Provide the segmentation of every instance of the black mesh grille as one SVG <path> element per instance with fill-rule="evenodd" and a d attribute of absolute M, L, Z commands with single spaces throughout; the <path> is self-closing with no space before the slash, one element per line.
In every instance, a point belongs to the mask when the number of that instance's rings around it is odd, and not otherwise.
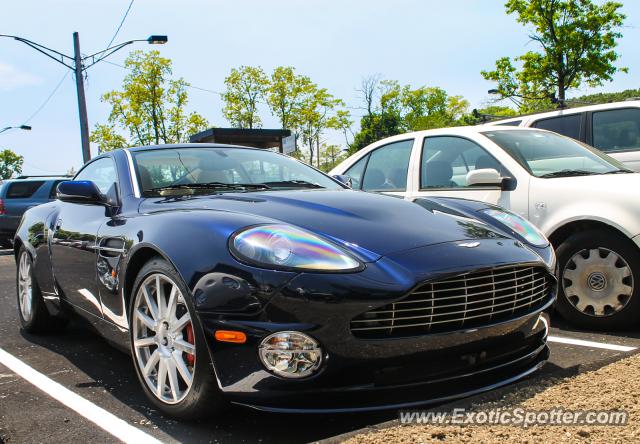
<path fill-rule="evenodd" d="M 458 330 L 464 328 L 472 328 L 515 318 L 536 310 L 545 305 L 553 295 L 554 278 L 542 267 L 509 267 L 468 273 L 441 280 L 425 283 L 403 299 L 361 314 L 351 321 L 351 330 L 355 336 L 369 338 L 399 337 Z"/>

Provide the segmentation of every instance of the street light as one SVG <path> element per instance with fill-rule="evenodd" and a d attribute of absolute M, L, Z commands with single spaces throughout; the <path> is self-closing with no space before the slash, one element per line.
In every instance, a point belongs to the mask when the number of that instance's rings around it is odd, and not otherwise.
<path fill-rule="evenodd" d="M 8 126 L 0 130 L 0 133 L 13 129 L 18 129 L 30 131 L 32 128 L 31 126 L 25 125 L 22 125 L 18 126 Z"/>
<path fill-rule="evenodd" d="M 0 37 L 12 38 L 29 46 L 41 53 L 72 70 L 73 70 L 76 78 L 76 84 L 83 159 L 85 163 L 90 160 L 91 156 L 90 151 L 88 121 L 85 94 L 82 73 L 89 68 L 112 54 L 127 46 L 136 42 L 146 42 L 149 44 L 164 44 L 168 42 L 168 37 L 165 35 L 152 35 L 146 39 L 132 40 L 115 45 L 93 54 L 82 57 L 80 51 L 79 32 L 73 32 L 74 52 L 73 57 L 52 49 L 40 44 L 18 36 L 0 34 Z"/>
<path fill-rule="evenodd" d="M 151 35 L 146 41 L 150 44 L 164 44 L 168 42 L 168 39 L 166 35 Z"/>

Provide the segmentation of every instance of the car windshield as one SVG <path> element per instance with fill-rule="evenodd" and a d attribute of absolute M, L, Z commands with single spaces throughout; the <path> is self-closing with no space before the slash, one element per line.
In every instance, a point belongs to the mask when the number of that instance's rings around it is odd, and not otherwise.
<path fill-rule="evenodd" d="M 534 130 L 511 131 L 498 130 L 482 132 L 484 135 L 503 149 L 534 176 L 546 178 L 557 177 L 566 177 L 582 175 L 609 174 L 623 172 L 631 172 L 624 165 L 612 158 L 588 146 L 569 138 L 551 132 Z"/>
<path fill-rule="evenodd" d="M 212 148 L 203 147 L 189 148 L 184 147 L 148 150 L 132 152 L 141 189 L 145 196 L 159 196 L 227 192 L 258 191 L 292 189 L 343 189 L 341 185 L 322 173 L 294 159 L 266 150 L 235 148 L 228 147 Z"/>

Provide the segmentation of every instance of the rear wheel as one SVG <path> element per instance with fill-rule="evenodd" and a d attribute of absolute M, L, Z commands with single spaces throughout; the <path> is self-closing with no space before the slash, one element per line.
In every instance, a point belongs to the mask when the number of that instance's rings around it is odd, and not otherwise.
<path fill-rule="evenodd" d="M 610 232 L 593 230 L 579 233 L 571 236 L 558 247 L 557 254 L 560 267 L 560 289 L 557 307 L 559 313 L 568 320 L 582 327 L 593 329 L 618 329 L 627 328 L 637 324 L 640 316 L 640 252 L 628 239 Z"/>
<path fill-rule="evenodd" d="M 19 317 L 24 330 L 30 333 L 50 333 L 60 331 L 66 326 L 66 319 L 57 318 L 50 315 L 46 307 L 39 287 L 33 272 L 33 263 L 30 253 L 23 247 L 19 250 L 16 274 L 16 281 Z"/>
<path fill-rule="evenodd" d="M 169 263 L 161 259 L 153 259 L 142 268 L 136 280 L 130 309 L 132 354 L 137 374 L 146 394 L 153 404 L 167 414 L 184 419 L 193 419 L 211 414 L 224 405 L 212 368 L 205 339 L 198 324 L 188 298 L 189 293 L 178 274 Z"/>

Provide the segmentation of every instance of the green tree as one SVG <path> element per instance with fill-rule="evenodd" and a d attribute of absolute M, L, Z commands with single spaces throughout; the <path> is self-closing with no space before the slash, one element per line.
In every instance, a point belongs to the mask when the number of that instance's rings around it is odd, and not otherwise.
<path fill-rule="evenodd" d="M 281 129 L 290 129 L 295 130 L 299 124 L 299 114 L 302 106 L 306 88 L 312 83 L 309 77 L 296 74 L 294 67 L 284 67 L 280 66 L 275 68 L 271 75 L 270 81 L 266 91 L 267 103 L 273 115 L 277 117 L 280 123 Z"/>
<path fill-rule="evenodd" d="M 569 99 L 569 105 L 575 100 L 576 106 L 591 104 L 597 104 L 615 102 L 635 99 L 636 100 L 640 99 L 640 89 L 629 89 L 624 91 L 609 93 L 599 93 L 580 96 L 573 99 Z"/>
<path fill-rule="evenodd" d="M 14 175 L 18 175 L 22 172 L 22 168 L 24 159 L 23 156 L 19 155 L 9 149 L 5 149 L 0 152 L 0 179 L 4 180 L 12 178 Z"/>
<path fill-rule="evenodd" d="M 361 118 L 360 125 L 360 129 L 355 135 L 352 143 L 349 149 L 349 153 L 351 154 L 381 139 L 395 135 L 400 134 L 404 132 L 402 118 L 396 114 L 374 114 L 370 116 L 365 115 Z"/>
<path fill-rule="evenodd" d="M 360 119 L 360 129 L 354 136 L 353 141 L 349 148 L 349 154 L 353 153 L 380 139 L 405 132 L 404 121 L 402 115 L 402 88 L 397 81 L 389 80 L 380 80 L 379 76 L 371 76 L 363 79 L 360 91 L 367 113 Z"/>
<path fill-rule="evenodd" d="M 450 96 L 443 89 L 436 87 L 423 87 L 413 90 L 408 88 L 403 89 L 402 102 L 404 113 L 403 119 L 407 130 L 412 131 L 431 129 L 457 125 L 459 120 L 467 111 L 469 105 L 467 101 L 460 96 Z"/>
<path fill-rule="evenodd" d="M 508 14 L 516 14 L 518 22 L 533 29 L 530 38 L 540 46 L 540 51 L 530 51 L 514 59 L 521 67 L 516 69 L 510 57 L 504 57 L 496 61 L 494 70 L 480 72 L 484 78 L 497 83 L 497 90 L 501 97 L 524 97 L 523 111 L 533 111 L 550 107 L 549 97 L 554 97 L 563 104 L 568 89 L 578 88 L 584 83 L 593 87 L 612 80 L 612 76 L 619 71 L 627 72 L 626 68 L 619 68 L 614 65 L 620 55 L 614 50 L 621 35 L 619 31 L 626 17 L 619 10 L 623 4 L 611 1 L 597 5 L 591 0 L 508 0 L 505 5 Z"/>
<path fill-rule="evenodd" d="M 350 154 L 380 139 L 405 132 L 422 130 L 464 124 L 469 105 L 467 100 L 460 96 L 451 96 L 444 90 L 438 87 L 420 87 L 413 90 L 409 85 L 401 86 L 397 81 L 389 80 L 380 80 L 376 86 L 377 94 L 371 94 L 371 78 L 366 78 L 363 84 L 361 92 L 367 114 L 361 117 L 360 130 L 354 137 L 353 143 L 349 147 Z"/>
<path fill-rule="evenodd" d="M 300 130 L 303 142 L 309 148 L 309 162 L 312 166 L 315 158 L 317 167 L 320 168 L 320 147 L 323 134 L 331 126 L 334 112 L 337 107 L 343 106 L 343 102 L 329 93 L 326 88 L 320 88 L 316 85 L 312 83 L 305 87 L 304 94 L 299 114 Z"/>
<path fill-rule="evenodd" d="M 339 145 L 332 144 L 326 145 L 322 144 L 320 151 L 320 169 L 325 172 L 327 172 L 334 168 L 335 166 L 347 157 L 347 152 L 342 149 Z"/>
<path fill-rule="evenodd" d="M 205 129 L 208 125 L 206 119 L 194 112 L 189 113 L 185 110 L 188 103 L 187 87 L 190 85 L 182 79 L 171 80 L 172 66 L 171 60 L 160 56 L 158 51 L 134 51 L 126 58 L 125 65 L 129 70 L 123 81 L 122 90 L 105 93 L 101 100 L 111 105 L 111 111 L 106 124 L 97 124 L 91 136 L 91 141 L 98 144 L 101 151 L 107 151 L 124 146 L 187 142 L 190 135 Z M 126 134 L 120 134 L 120 129 Z"/>
<path fill-rule="evenodd" d="M 223 114 L 232 126 L 239 128 L 261 128 L 262 121 L 258 113 L 258 104 L 265 99 L 269 85 L 269 79 L 260 67 L 242 66 L 241 67 L 232 69 L 230 75 L 224 79 L 226 90 L 222 97 L 225 104 L 223 110 Z"/>
<path fill-rule="evenodd" d="M 126 137 L 119 134 L 114 124 L 96 124 L 91 134 L 91 141 L 98 144 L 100 152 L 105 152 L 124 147 L 130 146 L 130 144 Z"/>
<path fill-rule="evenodd" d="M 349 111 L 345 109 L 338 109 L 333 116 L 329 119 L 327 123 L 327 127 L 341 132 L 344 138 L 345 142 L 345 148 L 350 149 L 351 144 L 350 139 L 353 140 L 354 134 L 352 130 L 353 122 L 351 115 Z M 339 105 L 344 105 L 341 101 Z"/>

